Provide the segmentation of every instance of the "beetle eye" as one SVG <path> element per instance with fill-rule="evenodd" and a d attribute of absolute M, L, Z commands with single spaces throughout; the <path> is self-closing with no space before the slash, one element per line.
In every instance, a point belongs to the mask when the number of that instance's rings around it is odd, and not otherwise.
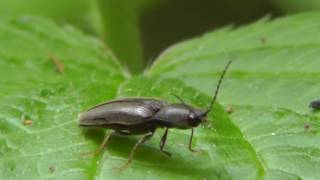
<path fill-rule="evenodd" d="M 190 119 L 188 120 L 192 120 L 195 119 L 195 115 L 193 114 L 189 114 L 188 118 Z"/>
<path fill-rule="evenodd" d="M 193 127 L 197 126 L 200 122 L 199 118 L 194 114 L 190 114 L 189 116 L 188 114 L 188 121 L 189 125 Z"/>

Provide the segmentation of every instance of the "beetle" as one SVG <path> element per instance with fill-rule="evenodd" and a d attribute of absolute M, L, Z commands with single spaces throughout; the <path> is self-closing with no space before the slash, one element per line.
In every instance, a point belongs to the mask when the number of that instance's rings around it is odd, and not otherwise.
<path fill-rule="evenodd" d="M 150 140 L 157 128 L 166 128 L 160 142 L 160 151 L 170 157 L 170 153 L 164 150 L 164 148 L 167 138 L 168 132 L 170 128 L 185 129 L 191 129 L 191 134 L 188 147 L 190 151 L 195 152 L 195 151 L 192 147 L 192 141 L 194 129 L 196 127 L 200 124 L 206 121 L 207 114 L 211 111 L 216 100 L 222 80 L 228 68 L 232 61 L 229 61 L 225 67 L 221 75 L 214 95 L 207 109 L 199 109 L 186 104 L 182 99 L 176 96 L 181 101 L 180 103 L 170 104 L 163 100 L 152 98 L 146 98 L 142 97 L 134 98 L 128 98 L 112 100 L 98 105 L 81 114 L 79 125 L 83 127 L 105 128 L 115 130 L 111 133 L 107 133 L 103 141 L 97 150 L 93 154 L 98 154 L 105 146 L 113 133 L 117 133 L 125 135 L 143 135 L 134 146 L 131 151 L 127 161 L 121 168 L 126 167 L 132 160 L 135 152 L 138 146 Z"/>
<path fill-rule="evenodd" d="M 309 107 L 312 108 L 314 109 L 312 110 L 319 110 L 320 108 L 320 100 L 315 100 L 311 102 L 310 101 Z"/>

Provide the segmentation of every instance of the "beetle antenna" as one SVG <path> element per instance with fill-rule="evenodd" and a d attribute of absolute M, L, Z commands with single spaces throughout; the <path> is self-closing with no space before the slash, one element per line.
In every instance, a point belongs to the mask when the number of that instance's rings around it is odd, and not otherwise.
<path fill-rule="evenodd" d="M 178 96 L 174 94 L 171 95 L 175 96 L 187 109 L 188 109 L 192 112 L 195 113 L 192 108 L 191 108 L 185 103 L 183 99 Z"/>
<path fill-rule="evenodd" d="M 183 99 L 178 96 L 179 95 L 173 94 L 171 95 L 175 96 L 181 103 L 186 104 Z"/>
<path fill-rule="evenodd" d="M 218 82 L 218 84 L 213 97 L 209 106 L 206 112 L 205 113 L 205 114 L 209 113 L 212 109 L 215 102 L 217 98 L 218 93 L 223 79 L 227 71 L 227 70 L 232 62 L 232 60 L 230 60 L 225 67 L 222 73 Z"/>

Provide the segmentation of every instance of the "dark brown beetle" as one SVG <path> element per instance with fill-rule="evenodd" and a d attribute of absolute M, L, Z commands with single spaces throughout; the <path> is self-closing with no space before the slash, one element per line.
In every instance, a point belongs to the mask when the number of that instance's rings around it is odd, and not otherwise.
<path fill-rule="evenodd" d="M 80 126 L 86 127 L 103 128 L 113 129 L 117 133 L 127 135 L 144 135 L 135 145 L 132 150 L 126 163 L 121 167 L 126 167 L 132 160 L 137 147 L 150 139 L 157 128 L 165 128 L 165 132 L 162 137 L 160 143 L 160 151 L 171 157 L 171 154 L 163 149 L 165 145 L 169 128 L 186 129 L 191 129 L 191 134 L 189 142 L 189 150 L 193 152 L 192 146 L 193 129 L 206 120 L 207 114 L 211 111 L 219 90 L 223 78 L 231 62 L 230 60 L 224 69 L 224 70 L 220 78 L 214 95 L 208 108 L 204 110 L 192 107 L 184 103 L 183 100 L 177 97 L 181 102 L 176 104 L 169 104 L 165 101 L 151 98 L 129 98 L 109 101 L 105 103 L 96 106 L 83 113 L 80 118 Z M 93 153 L 95 154 L 99 153 L 106 145 L 112 133 L 108 133 L 100 147 Z"/>
<path fill-rule="evenodd" d="M 314 109 L 312 110 L 316 110 L 315 111 L 320 109 L 320 100 L 315 100 L 311 102 L 310 101 L 309 107 Z"/>

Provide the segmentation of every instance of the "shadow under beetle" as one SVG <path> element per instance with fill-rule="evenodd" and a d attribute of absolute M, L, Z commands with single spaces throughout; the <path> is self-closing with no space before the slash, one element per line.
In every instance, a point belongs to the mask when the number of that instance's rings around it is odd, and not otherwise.
<path fill-rule="evenodd" d="M 99 148 L 93 153 L 96 155 L 105 147 L 112 134 L 113 133 L 117 133 L 125 135 L 144 135 L 135 145 L 131 151 L 128 160 L 121 168 L 126 167 L 132 160 L 137 147 L 150 139 L 157 128 L 166 128 L 160 142 L 160 151 L 167 155 L 172 156 L 169 152 L 165 151 L 164 148 L 166 141 L 169 128 L 186 129 L 191 129 L 191 135 L 189 141 L 189 151 L 196 152 L 192 148 L 193 129 L 206 120 L 207 114 L 211 111 L 215 101 L 223 78 L 231 62 L 230 60 L 225 67 L 220 78 L 214 95 L 208 108 L 204 110 L 192 107 L 183 102 L 183 100 L 177 97 L 181 102 L 176 104 L 169 104 L 165 101 L 151 98 L 128 98 L 116 100 L 112 100 L 96 106 L 83 113 L 80 117 L 80 126 L 85 127 L 103 128 L 114 129 L 112 133 L 107 134 Z"/>

